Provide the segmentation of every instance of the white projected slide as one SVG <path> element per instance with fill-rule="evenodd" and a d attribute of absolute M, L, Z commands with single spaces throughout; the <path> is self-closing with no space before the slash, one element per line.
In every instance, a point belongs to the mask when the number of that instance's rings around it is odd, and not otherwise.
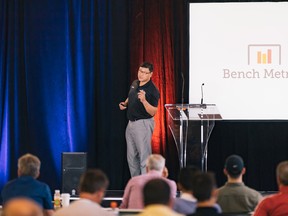
<path fill-rule="evenodd" d="M 288 2 L 280 2 L 250 3 L 190 3 L 190 24 L 189 71 L 190 75 L 189 92 L 189 103 L 200 103 L 201 99 L 201 85 L 203 82 L 204 103 L 211 104 L 216 104 L 223 118 L 230 120 L 288 120 Z"/>

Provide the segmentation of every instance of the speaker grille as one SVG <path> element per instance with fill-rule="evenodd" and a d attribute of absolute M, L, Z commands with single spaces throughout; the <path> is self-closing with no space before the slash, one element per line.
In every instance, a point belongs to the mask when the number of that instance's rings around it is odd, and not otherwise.
<path fill-rule="evenodd" d="M 87 153 L 85 152 L 63 152 L 62 155 L 62 193 L 70 193 L 70 195 L 79 195 L 78 187 L 80 178 L 82 174 L 86 171 L 87 167 Z M 75 192 L 75 194 L 72 193 Z"/>

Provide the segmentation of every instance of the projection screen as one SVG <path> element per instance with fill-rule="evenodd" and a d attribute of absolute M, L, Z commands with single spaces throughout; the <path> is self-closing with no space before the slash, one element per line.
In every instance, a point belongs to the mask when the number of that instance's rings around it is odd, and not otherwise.
<path fill-rule="evenodd" d="M 201 86 L 204 82 L 203 91 L 204 103 L 211 104 L 216 104 L 223 118 L 229 120 L 288 120 L 288 98 L 286 94 L 288 93 L 288 2 L 270 2 L 238 3 L 234 3 L 190 3 L 189 7 L 190 11 L 189 24 L 189 103 L 200 103 L 201 99 Z"/>

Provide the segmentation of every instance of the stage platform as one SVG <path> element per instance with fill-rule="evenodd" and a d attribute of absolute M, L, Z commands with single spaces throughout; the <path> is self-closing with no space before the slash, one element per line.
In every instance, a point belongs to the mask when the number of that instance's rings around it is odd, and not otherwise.
<path fill-rule="evenodd" d="M 123 190 L 107 190 L 104 198 L 103 199 L 102 203 L 100 204 L 104 207 L 110 207 L 110 203 L 114 201 L 117 202 L 118 206 L 121 204 L 122 200 L 122 199 L 124 192 Z"/>
<path fill-rule="evenodd" d="M 101 204 L 104 207 L 110 207 L 110 203 L 113 201 L 117 202 L 118 206 L 121 204 L 122 200 L 122 199 L 124 192 L 123 190 L 107 190 L 104 198 Z M 277 193 L 279 191 L 259 191 L 262 195 L 263 197 Z M 180 191 L 177 191 L 177 197 L 181 196 L 180 195 Z"/>

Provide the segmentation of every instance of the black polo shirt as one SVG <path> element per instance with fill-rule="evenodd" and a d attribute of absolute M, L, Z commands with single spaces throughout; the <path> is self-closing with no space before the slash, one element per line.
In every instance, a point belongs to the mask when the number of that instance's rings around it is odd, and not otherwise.
<path fill-rule="evenodd" d="M 151 79 L 144 85 L 143 86 L 139 86 L 140 81 L 138 80 L 133 81 L 133 82 L 130 87 L 130 90 L 128 96 L 128 103 L 127 118 L 132 121 L 133 121 L 141 119 L 147 119 L 152 117 L 146 110 L 144 106 L 138 98 L 138 93 L 141 89 L 142 90 L 146 92 L 145 96 L 147 101 L 153 106 L 156 107 L 158 106 L 158 102 L 160 95 L 158 90 L 154 84 Z"/>

